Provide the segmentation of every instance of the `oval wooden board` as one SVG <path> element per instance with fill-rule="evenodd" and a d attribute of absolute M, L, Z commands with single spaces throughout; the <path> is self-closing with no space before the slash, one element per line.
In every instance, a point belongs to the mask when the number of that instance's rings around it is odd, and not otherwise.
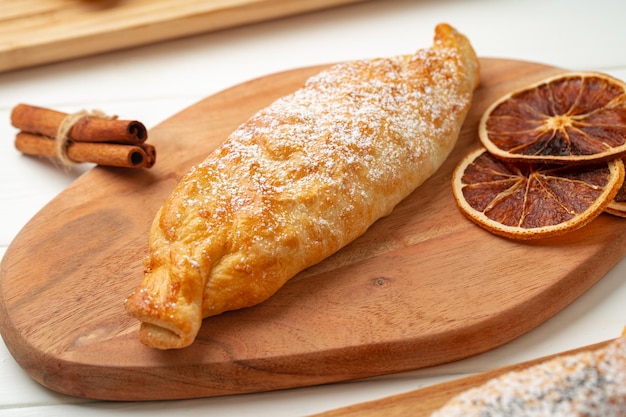
<path fill-rule="evenodd" d="M 29 375 L 52 390 L 80 397 L 117 400 L 179 399 L 262 391 L 312 385 L 399 372 L 461 359 L 497 347 L 535 328 L 586 291 L 626 254 L 626 221 L 604 214 L 584 229 L 562 237 L 536 242 L 518 243 L 493 236 L 468 221 L 455 206 L 450 187 L 451 172 L 462 156 L 477 145 L 477 124 L 481 113 L 493 100 L 513 89 L 561 71 L 539 64 L 493 59 L 482 59 L 482 82 L 454 153 L 433 177 L 358 240 L 323 262 L 299 274 L 269 300 L 253 308 L 227 313 L 205 320 L 196 342 L 185 350 L 155 351 L 138 343 L 138 323 L 124 314 L 123 301 L 141 279 L 149 226 L 156 211 L 186 170 L 200 161 L 240 123 L 278 97 L 290 92 L 323 67 L 303 68 L 260 78 L 221 92 L 182 111 L 151 130 L 149 141 L 158 148 L 158 163 L 150 170 L 130 170 L 96 167 L 85 174 L 52 201 L 25 226 L 7 250 L 0 269 L 0 328 L 8 349 Z"/>

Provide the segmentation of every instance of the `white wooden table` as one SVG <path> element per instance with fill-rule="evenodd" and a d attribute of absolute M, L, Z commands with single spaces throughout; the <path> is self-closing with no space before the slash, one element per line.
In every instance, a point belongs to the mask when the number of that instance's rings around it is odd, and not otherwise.
<path fill-rule="evenodd" d="M 443 20 L 450 23 L 468 36 L 480 56 L 528 60 L 574 70 L 598 70 L 626 80 L 626 3 L 621 0 L 517 0 L 496 0 L 386 1 L 380 0 L 350 6 L 92 57 L 0 74 L 0 256 L 27 221 L 51 199 L 90 167 L 86 165 L 68 170 L 19 154 L 13 147 L 14 130 L 9 123 L 10 110 L 18 103 L 25 102 L 69 112 L 96 108 L 127 118 L 141 120 L 149 128 L 208 95 L 244 81 L 281 70 L 349 59 L 406 53 L 430 44 L 434 26 Z M 13 359 L 4 344 L 0 343 L 0 416 L 108 416 L 120 412 L 135 416 L 183 415 L 188 416 L 286 416 L 307 415 L 415 389 L 441 381 L 617 337 L 626 323 L 626 259 L 593 288 L 559 314 L 535 330 L 507 345 L 479 356 L 442 366 L 367 380 L 267 393 L 182 401 L 139 403 L 110 403 L 78 399 L 54 393 L 32 381 Z"/>

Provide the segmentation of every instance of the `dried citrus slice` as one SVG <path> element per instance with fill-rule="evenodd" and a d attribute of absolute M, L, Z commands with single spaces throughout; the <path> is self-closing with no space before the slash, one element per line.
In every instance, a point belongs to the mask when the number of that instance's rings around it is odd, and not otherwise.
<path fill-rule="evenodd" d="M 624 179 L 624 163 L 619 159 L 581 166 L 514 163 L 498 159 L 482 148 L 465 157 L 457 167 L 453 175 L 453 193 L 459 207 L 474 222 L 493 233 L 515 239 L 532 239 L 558 235 L 575 230 L 587 224 L 601 213 L 617 193 Z"/>
<path fill-rule="evenodd" d="M 622 186 L 617 193 L 614 198 L 605 209 L 605 211 L 614 215 L 622 217 L 626 217 L 626 179 L 622 185 Z M 626 160 L 622 160 L 624 161 L 626 166 Z"/>
<path fill-rule="evenodd" d="M 483 114 L 479 127 L 480 140 L 490 153 L 503 159 L 519 161 L 550 163 L 586 163 L 593 161 L 613 159 L 626 153 L 626 83 L 601 73 L 576 72 L 553 77 L 507 95 L 493 103 Z"/>

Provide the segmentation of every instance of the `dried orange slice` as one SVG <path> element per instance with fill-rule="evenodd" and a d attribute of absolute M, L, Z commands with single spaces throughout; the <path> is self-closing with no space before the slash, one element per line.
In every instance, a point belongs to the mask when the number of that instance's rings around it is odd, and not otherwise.
<path fill-rule="evenodd" d="M 453 193 L 459 207 L 474 222 L 495 234 L 516 239 L 533 239 L 557 235 L 575 230 L 587 224 L 601 213 L 617 193 L 624 179 L 624 164 L 620 159 L 581 166 L 513 163 L 498 159 L 482 148 L 471 153 L 460 162 L 453 174 Z"/>
<path fill-rule="evenodd" d="M 586 163 L 593 161 L 613 159 L 626 154 L 626 83 L 604 74 L 596 73 L 576 72 L 553 77 L 511 93 L 494 102 L 483 114 L 479 126 L 479 139 L 491 154 L 504 159 L 517 161 L 551 163 Z"/>

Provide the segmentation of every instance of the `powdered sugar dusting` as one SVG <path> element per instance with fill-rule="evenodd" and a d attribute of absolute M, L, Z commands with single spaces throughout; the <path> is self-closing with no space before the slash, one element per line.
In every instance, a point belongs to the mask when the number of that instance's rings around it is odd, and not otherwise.
<path fill-rule="evenodd" d="M 626 417 L 626 338 L 621 338 L 604 349 L 584 352 L 574 355 L 558 357 L 522 371 L 509 373 L 489 381 L 484 385 L 467 391 L 454 398 L 443 408 L 432 414 L 432 417 L 497 417 L 523 417 L 543 416 L 558 417 Z"/>
<path fill-rule="evenodd" d="M 232 133 L 222 145 L 184 179 L 186 190 L 192 189 L 194 198 L 181 201 L 186 213 L 188 208 L 203 209 L 205 219 L 227 220 L 222 214 L 250 210 L 261 210 L 260 201 L 283 200 L 296 195 L 334 193 L 337 205 L 344 205 L 346 213 L 356 206 L 374 206 L 366 215 L 374 220 L 388 213 L 392 207 L 413 190 L 441 164 L 442 160 L 428 160 L 433 155 L 442 155 L 433 148 L 450 148 L 458 133 L 457 129 L 470 104 L 472 88 L 468 88 L 469 76 L 458 50 L 441 48 L 421 50 L 417 54 L 386 59 L 364 60 L 337 65 L 309 79 L 303 88 L 278 100 L 255 115 Z M 391 197 L 385 201 L 362 203 L 373 191 L 387 189 Z M 319 217 L 320 225 L 328 232 L 346 219 Z M 416 166 L 419 160 L 422 172 L 409 172 L 406 176 L 407 167 Z M 363 209 L 352 214 L 363 215 Z M 264 229 L 274 226 L 266 222 Z"/>

